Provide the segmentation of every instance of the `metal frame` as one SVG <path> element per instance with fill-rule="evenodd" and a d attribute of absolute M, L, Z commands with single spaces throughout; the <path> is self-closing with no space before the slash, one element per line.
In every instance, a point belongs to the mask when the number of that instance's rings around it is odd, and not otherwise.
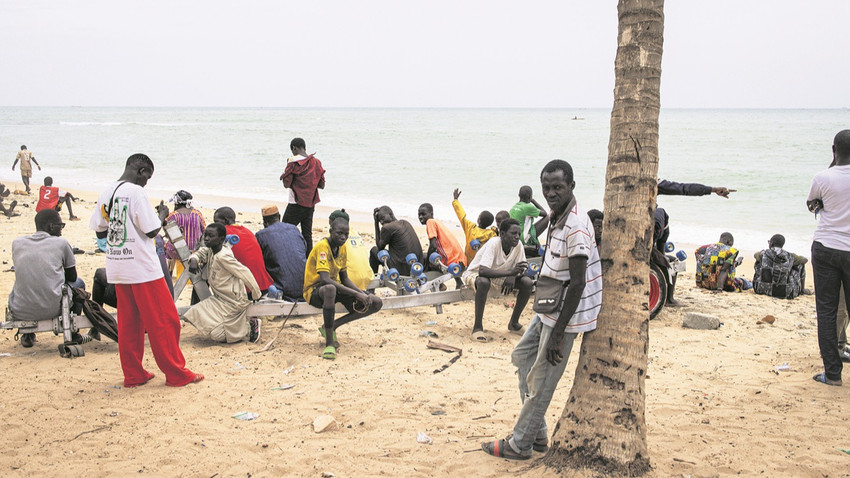
<path fill-rule="evenodd" d="M 7 321 L 0 323 L 0 328 L 10 330 L 19 329 L 19 333 L 29 333 L 52 332 L 56 335 L 63 335 L 64 343 L 58 346 L 60 356 L 67 358 L 85 356 L 83 345 L 73 342 L 73 333 L 79 333 L 80 328 L 91 328 L 92 324 L 85 315 L 76 315 L 71 312 L 72 299 L 71 294 L 71 289 L 67 284 L 63 286 L 61 304 L 61 314 L 51 319 L 21 320 L 13 318 L 8 308 L 6 310 Z"/>
<path fill-rule="evenodd" d="M 381 310 L 390 310 L 424 306 L 433 306 L 437 309 L 437 313 L 442 313 L 442 305 L 455 302 L 474 299 L 474 291 L 469 287 L 456 290 L 408 295 L 401 295 L 382 298 L 383 305 Z M 248 317 L 276 316 L 305 316 L 322 314 L 322 309 L 313 307 L 304 302 L 292 302 L 270 299 L 263 299 L 249 305 L 247 311 Z M 336 304 L 336 313 L 346 313 L 347 311 L 342 304 Z"/>
<path fill-rule="evenodd" d="M 183 271 L 175 283 L 173 289 L 173 301 L 176 302 L 190 279 L 192 279 L 193 289 L 201 301 L 211 295 L 205 276 L 206 268 L 202 268 L 198 273 L 193 273 L 189 271 L 188 265 L 191 254 L 187 244 L 178 224 L 174 220 L 169 220 L 163 228 L 163 232 L 175 248 L 179 258 L 184 267 Z"/>

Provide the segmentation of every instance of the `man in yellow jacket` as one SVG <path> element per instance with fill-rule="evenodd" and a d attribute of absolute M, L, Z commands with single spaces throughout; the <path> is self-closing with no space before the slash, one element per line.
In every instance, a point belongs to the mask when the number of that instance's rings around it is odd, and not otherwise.
<path fill-rule="evenodd" d="M 476 223 L 468 219 L 465 211 L 461 205 L 458 199 L 461 193 L 460 189 L 455 189 L 453 193 L 453 199 L 452 204 L 464 232 L 465 238 L 465 246 L 464 250 L 467 261 L 466 264 L 471 264 L 477 252 L 478 247 L 482 246 L 490 239 L 497 236 L 498 232 L 496 228 L 492 226 L 494 219 L 493 214 L 486 210 L 481 212 Z M 476 239 L 480 242 L 474 250 L 470 243 Z"/>

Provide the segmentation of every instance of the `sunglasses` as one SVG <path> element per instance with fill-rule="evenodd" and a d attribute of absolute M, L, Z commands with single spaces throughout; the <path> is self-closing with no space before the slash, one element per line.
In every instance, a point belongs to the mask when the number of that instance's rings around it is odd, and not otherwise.
<path fill-rule="evenodd" d="M 57 227 L 60 229 L 65 229 L 63 228 L 67 225 L 64 222 L 62 223 L 56 223 L 52 224 L 52 227 L 56 228 Z"/>

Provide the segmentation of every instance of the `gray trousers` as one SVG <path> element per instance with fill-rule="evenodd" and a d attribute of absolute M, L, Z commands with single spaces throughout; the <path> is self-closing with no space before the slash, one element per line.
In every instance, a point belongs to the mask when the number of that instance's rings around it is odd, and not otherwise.
<path fill-rule="evenodd" d="M 539 315 L 536 314 L 512 353 L 512 363 L 518 368 L 519 386 L 522 403 L 522 408 L 509 443 L 515 452 L 528 456 L 532 453 L 532 444 L 536 441 L 548 441 L 548 430 L 545 420 L 545 415 L 559 381 L 565 369 L 575 339 L 578 334 L 565 333 L 561 353 L 564 359 L 555 367 L 546 360 L 546 347 L 553 329 L 541 322 Z"/>

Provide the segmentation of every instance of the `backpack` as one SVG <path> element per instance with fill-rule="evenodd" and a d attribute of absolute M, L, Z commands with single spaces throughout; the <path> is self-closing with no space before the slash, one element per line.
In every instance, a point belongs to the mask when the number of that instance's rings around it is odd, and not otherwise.
<path fill-rule="evenodd" d="M 792 299 L 800 294 L 801 288 L 800 280 L 793 277 L 793 257 L 791 253 L 779 248 L 773 248 L 762 251 L 761 260 L 756 263 L 753 285 L 755 293 L 779 298 Z"/>

